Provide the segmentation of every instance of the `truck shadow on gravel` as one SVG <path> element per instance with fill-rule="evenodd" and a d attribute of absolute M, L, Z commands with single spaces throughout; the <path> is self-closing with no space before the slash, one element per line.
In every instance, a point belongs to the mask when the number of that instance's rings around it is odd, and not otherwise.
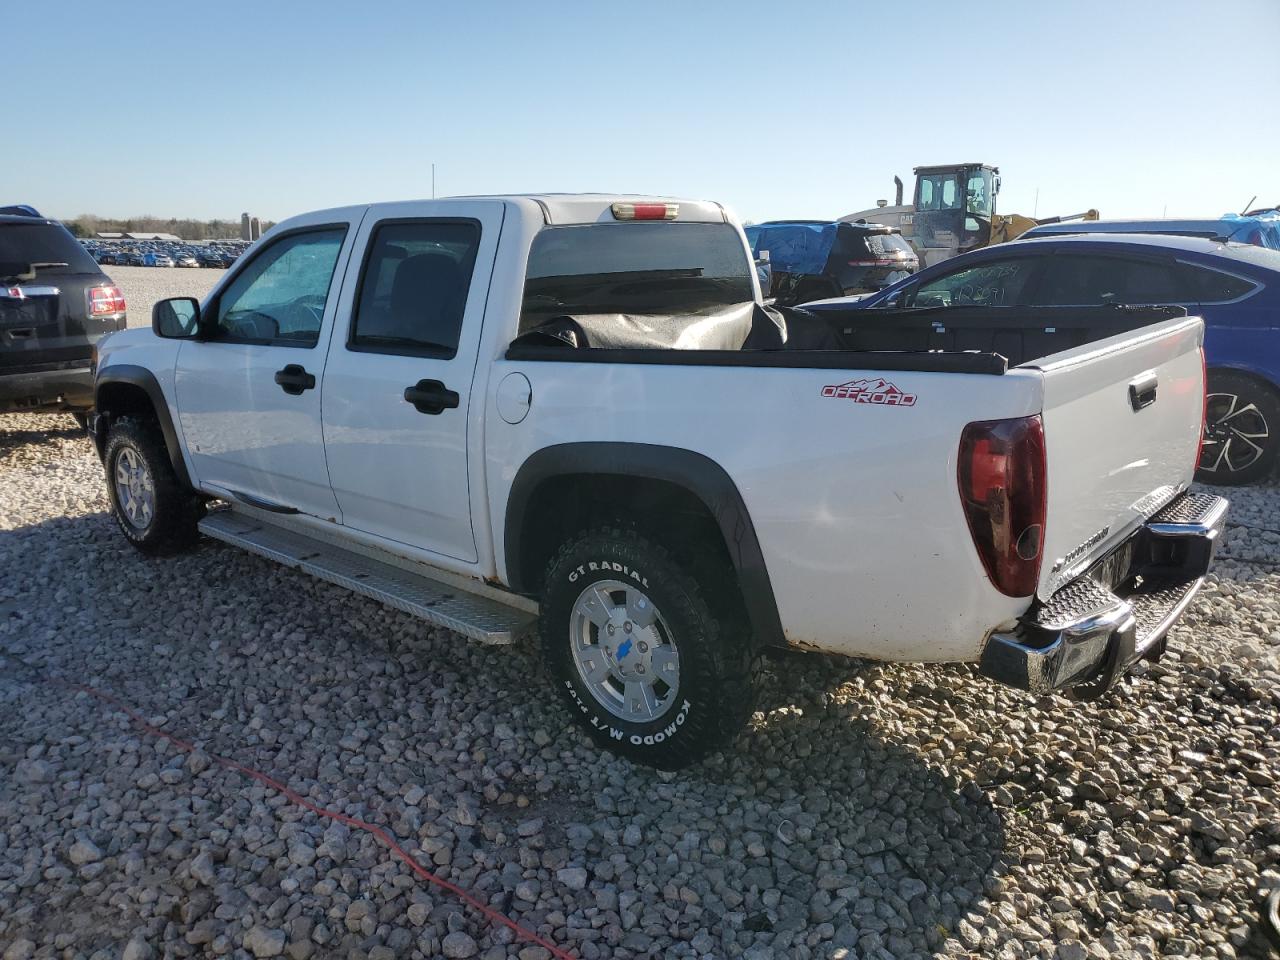
<path fill-rule="evenodd" d="M 732 748 L 680 773 L 663 774 L 602 753 L 581 734 L 552 695 L 534 643 L 490 649 L 234 549 L 206 543 L 192 553 L 157 561 L 142 557 L 124 544 L 108 514 L 48 520 L 0 536 L 0 562 L 34 557 L 0 601 L 22 601 L 0 632 L 0 647 L 47 670 L 100 684 L 150 714 L 163 713 L 180 736 L 199 730 L 211 749 L 312 787 L 313 797 L 352 796 L 396 834 L 453 863 L 535 864 L 550 895 L 604 910 L 611 930 L 595 956 L 660 956 L 675 943 L 710 937 L 717 957 L 756 947 L 758 955 L 791 956 L 804 947 L 819 956 L 844 946 L 855 956 L 929 954 L 954 935 L 967 912 L 985 913 L 984 896 L 1007 865 L 1002 821 L 980 790 L 931 765 L 893 732 L 902 719 L 840 691 L 853 677 L 878 668 L 853 661 L 799 656 L 770 664 L 756 720 Z M 516 897 L 516 880 L 474 867 L 457 876 L 536 926 L 552 908 Z M 72 564 L 83 573 L 71 598 L 51 573 Z M 215 813 L 235 803 L 240 786 L 233 778 L 211 801 Z M 585 887 L 565 886 L 560 870 L 585 869 Z M 413 806 L 403 800 L 415 785 L 426 795 Z"/>
<path fill-rule="evenodd" d="M 785 655 L 771 662 L 761 694 L 757 719 L 731 750 L 679 775 L 698 790 L 707 807 L 730 808 L 719 820 L 726 833 L 761 837 L 743 878 L 745 923 L 782 935 L 773 948 L 802 943 L 822 924 L 834 926 L 831 943 L 874 956 L 882 949 L 895 956 L 934 951 L 953 935 L 965 913 L 985 914 L 984 898 L 1007 867 L 1006 837 L 999 814 L 975 782 L 961 780 L 932 765 L 895 736 L 900 717 L 878 715 L 865 699 L 840 690 L 853 677 L 875 675 L 880 665 L 847 659 L 808 655 Z M 770 889 L 783 895 L 776 907 Z"/>
<path fill-rule="evenodd" d="M 68 441 L 85 440 L 86 451 L 90 450 L 84 431 L 70 416 L 62 417 L 48 417 L 49 425 L 48 429 L 6 429 L 8 418 L 0 416 L 0 464 L 5 463 L 17 454 L 33 455 L 47 448 L 51 450 Z"/>

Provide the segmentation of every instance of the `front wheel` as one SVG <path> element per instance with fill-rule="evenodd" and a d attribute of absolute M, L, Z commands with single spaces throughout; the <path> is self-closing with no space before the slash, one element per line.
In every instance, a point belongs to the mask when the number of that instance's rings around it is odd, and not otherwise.
<path fill-rule="evenodd" d="M 733 593 L 716 574 L 721 566 L 713 556 L 693 563 L 679 563 L 668 551 L 630 529 L 601 526 L 564 545 L 548 569 L 542 603 L 541 630 L 543 651 L 555 684 L 574 717 L 600 745 L 639 762 L 662 769 L 678 769 L 727 744 L 739 732 L 753 711 L 756 669 L 755 645 Z"/>
<path fill-rule="evenodd" d="M 1275 391 L 1249 376 L 1231 370 L 1211 370 L 1208 375 L 1204 439 L 1196 479 L 1206 483 L 1234 485 L 1250 483 L 1264 479 L 1271 473 L 1280 450 L 1280 400 Z"/>
<path fill-rule="evenodd" d="M 123 416 L 111 424 L 106 440 L 103 459 L 112 511 L 118 525 L 130 543 L 147 554 L 163 554 L 175 552 L 194 543 L 198 536 L 197 524 L 203 512 L 203 504 L 189 491 L 184 489 L 176 475 L 157 427 L 150 423 Z"/>

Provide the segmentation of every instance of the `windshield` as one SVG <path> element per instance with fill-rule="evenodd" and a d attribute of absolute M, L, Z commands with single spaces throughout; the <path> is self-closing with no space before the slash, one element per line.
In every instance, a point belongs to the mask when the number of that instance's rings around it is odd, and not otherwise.
<path fill-rule="evenodd" d="M 961 202 L 957 176 L 953 173 L 942 173 L 919 176 L 916 210 L 923 211 L 960 210 Z"/>
<path fill-rule="evenodd" d="M 663 221 L 589 224 L 545 228 L 534 238 L 529 257 L 521 321 L 522 332 L 556 315 L 602 313 L 667 315 L 753 301 L 752 267 L 738 231 L 728 224 L 674 223 Z"/>
<path fill-rule="evenodd" d="M 100 273 L 99 268 L 94 260 L 72 236 L 60 226 L 42 222 L 14 223 L 0 223 L 0 264 L 22 266 L 31 264 L 46 263 L 62 265 L 37 268 L 38 275 Z"/>

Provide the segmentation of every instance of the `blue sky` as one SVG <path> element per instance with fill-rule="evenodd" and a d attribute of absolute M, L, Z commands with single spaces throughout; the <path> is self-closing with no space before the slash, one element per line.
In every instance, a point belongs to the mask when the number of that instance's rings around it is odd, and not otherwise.
<path fill-rule="evenodd" d="M 1001 166 L 1000 211 L 1031 214 L 1050 215 L 1096 207 L 1109 216 L 1213 215 L 1240 208 L 1256 193 L 1269 205 L 1280 202 L 1280 73 L 1273 64 L 1280 33 L 1280 0 L 1023 0 L 1019 2 L 642 2 L 295 2 L 291 0 L 83 3 L 62 1 L 27 5 L 21 35 L 39 42 L 6 44 L 0 74 L 17 129 L 0 138 L 0 201 L 33 203 L 50 215 L 237 217 L 243 209 L 274 221 L 305 210 L 353 202 L 430 196 L 433 160 L 439 195 L 550 190 L 632 191 L 719 199 L 745 218 L 835 217 L 891 197 L 895 172 L 909 182 L 914 165 L 981 160 Z"/>

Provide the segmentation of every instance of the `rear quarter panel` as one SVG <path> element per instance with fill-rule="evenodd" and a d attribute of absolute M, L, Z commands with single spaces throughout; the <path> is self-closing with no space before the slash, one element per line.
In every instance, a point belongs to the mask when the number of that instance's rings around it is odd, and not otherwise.
<path fill-rule="evenodd" d="M 1228 304 L 1206 304 L 1202 309 L 1205 325 L 1205 348 L 1207 365 L 1211 368 L 1230 368 L 1254 374 L 1280 389 L 1280 285 L 1271 285 L 1244 300 Z"/>
<path fill-rule="evenodd" d="M 1034 414 L 1040 408 L 1040 376 L 1016 372 L 1004 376 L 895 372 L 883 377 L 916 400 L 911 406 L 877 406 L 823 395 L 823 387 L 882 376 L 874 372 L 764 368 L 499 361 L 493 366 L 492 384 L 517 371 L 530 379 L 533 400 L 526 420 L 512 426 L 499 416 L 492 391 L 487 401 L 485 445 L 491 516 L 500 575 L 505 581 L 503 531 L 509 489 L 522 463 L 536 450 L 557 444 L 596 441 L 654 444 L 696 451 L 718 462 L 738 486 L 760 541 L 787 640 L 797 645 L 885 660 L 955 661 L 975 658 L 990 630 L 1011 622 L 1029 603 L 1000 595 L 987 580 L 960 509 L 956 476 L 959 437 L 968 421 Z"/>

